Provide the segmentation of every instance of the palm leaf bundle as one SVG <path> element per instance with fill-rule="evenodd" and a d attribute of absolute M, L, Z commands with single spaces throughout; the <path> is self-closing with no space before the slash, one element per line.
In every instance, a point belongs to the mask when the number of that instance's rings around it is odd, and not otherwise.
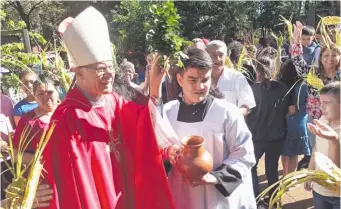
<path fill-rule="evenodd" d="M 6 165 L 13 176 L 13 180 L 11 184 L 5 189 L 6 195 L 6 200 L 5 209 L 31 209 L 32 206 L 35 199 L 35 195 L 39 182 L 40 177 L 43 169 L 43 165 L 41 160 L 42 154 L 50 138 L 55 126 L 56 125 L 52 123 L 49 129 L 45 130 L 42 135 L 39 142 L 35 153 L 31 162 L 27 165 L 23 165 L 23 159 L 24 153 L 30 143 L 35 136 L 35 134 L 30 134 L 31 130 L 28 126 L 25 127 L 20 137 L 19 147 L 16 152 L 13 146 L 13 142 L 11 136 L 9 138 L 9 143 L 10 149 L 9 154 L 12 161 L 14 165 L 10 165 L 6 160 L 4 156 L 0 155 Z M 28 176 L 26 179 L 23 175 L 27 172 Z"/>
<path fill-rule="evenodd" d="M 341 23 L 341 17 L 337 16 L 328 16 L 321 18 L 322 23 L 326 26 L 334 25 L 335 26 L 339 26 Z M 333 40 L 336 45 L 340 47 L 341 46 L 341 42 L 340 31 L 335 30 L 337 31 L 335 31 L 335 36 Z"/>
<path fill-rule="evenodd" d="M 341 171 L 341 169 L 336 166 L 330 159 L 321 153 L 315 151 L 315 163 L 316 167 L 320 168 L 322 170 L 303 170 L 294 172 L 289 174 L 285 176 L 281 180 L 265 189 L 257 198 L 258 201 L 268 193 L 271 189 L 276 188 L 272 195 L 271 194 L 269 205 L 269 209 L 273 208 L 273 207 L 277 202 L 277 209 L 282 209 L 282 204 L 281 200 L 283 195 L 291 188 L 299 184 L 309 181 L 316 183 L 326 188 L 331 191 L 337 195 L 340 195 Z"/>
<path fill-rule="evenodd" d="M 324 24 L 328 26 L 329 25 L 337 25 L 341 24 L 341 17 L 337 16 L 325 16 L 327 17 L 323 17 L 322 20 Z"/>
<path fill-rule="evenodd" d="M 280 25 L 285 24 L 287 29 L 288 38 L 290 43 L 291 46 L 292 44 L 293 30 L 293 26 L 291 22 L 292 20 L 292 14 L 289 19 L 284 18 L 282 15 L 280 15 L 282 23 L 278 24 Z"/>
<path fill-rule="evenodd" d="M 328 26 L 334 25 L 336 26 L 341 24 L 341 18 L 337 16 L 327 16 L 325 17 L 319 17 L 321 18 L 317 26 L 317 30 L 319 30 L 321 35 L 322 42 L 328 47 L 331 45 L 335 44 L 340 47 L 341 45 L 340 31 L 335 31 L 335 37 L 333 37 L 332 33 L 329 31 Z"/>
<path fill-rule="evenodd" d="M 232 62 L 229 56 L 226 56 L 225 62 L 225 66 L 229 68 L 233 68 L 234 67 Z"/>
<path fill-rule="evenodd" d="M 58 40 L 54 39 L 53 50 L 53 54 L 55 55 L 54 59 L 48 59 L 47 56 L 47 48 L 42 51 L 41 55 L 42 61 L 42 65 L 45 70 L 44 73 L 45 73 L 50 77 L 51 77 L 60 82 L 62 88 L 63 88 L 64 92 L 68 91 L 71 85 L 72 81 L 69 75 L 67 74 L 64 62 L 60 56 L 61 51 L 62 52 L 66 52 L 66 50 L 65 46 L 62 42 L 58 48 L 56 42 Z"/>
<path fill-rule="evenodd" d="M 312 66 L 306 78 L 305 79 L 306 83 L 312 86 L 318 90 L 322 89 L 324 85 L 321 79 L 319 78 L 318 77 L 315 72 L 314 68 L 316 67 Z"/>

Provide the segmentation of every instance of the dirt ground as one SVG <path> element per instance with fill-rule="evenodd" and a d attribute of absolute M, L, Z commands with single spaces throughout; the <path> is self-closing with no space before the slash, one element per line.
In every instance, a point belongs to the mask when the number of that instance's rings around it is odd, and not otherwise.
<path fill-rule="evenodd" d="M 314 208 L 313 204 L 312 193 L 304 190 L 303 184 L 302 183 L 299 187 L 287 192 L 283 197 L 283 202 L 284 206 L 283 209 L 310 209 Z M 258 168 L 258 174 L 260 181 L 260 185 L 261 189 L 264 189 L 267 185 L 267 183 L 265 174 L 264 155 L 263 158 L 259 161 Z M 282 167 L 281 160 L 279 160 L 279 172 L 280 178 L 282 175 Z"/>

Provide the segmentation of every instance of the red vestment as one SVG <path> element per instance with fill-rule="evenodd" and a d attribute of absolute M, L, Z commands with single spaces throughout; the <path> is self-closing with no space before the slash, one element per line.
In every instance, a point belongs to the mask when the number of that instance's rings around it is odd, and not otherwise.
<path fill-rule="evenodd" d="M 26 149 L 23 151 L 28 152 L 35 153 L 37 146 L 41 139 L 43 133 L 46 128 L 48 128 L 48 123 L 43 122 L 39 117 L 37 117 L 34 110 L 31 111 L 22 116 L 15 130 L 15 132 L 13 138 L 13 144 L 14 148 L 18 149 L 19 145 L 19 144 L 22 139 L 26 141 L 23 142 L 28 145 Z"/>
<path fill-rule="evenodd" d="M 55 129 L 45 150 L 43 158 L 45 162 L 44 167 L 48 173 L 44 174 L 46 183 L 52 185 L 54 192 L 54 197 L 49 208 L 68 209 L 161 209 L 173 209 L 174 205 L 163 166 L 161 157 L 153 129 L 148 105 L 144 106 L 127 101 L 115 94 L 106 95 L 106 105 L 102 107 L 92 107 L 78 88 L 73 88 L 59 106 L 50 120 L 56 124 Z M 110 118 L 115 140 L 115 146 L 113 146 L 113 152 L 109 152 L 108 145 L 110 138 L 107 131 L 108 123 L 108 118 Z"/>

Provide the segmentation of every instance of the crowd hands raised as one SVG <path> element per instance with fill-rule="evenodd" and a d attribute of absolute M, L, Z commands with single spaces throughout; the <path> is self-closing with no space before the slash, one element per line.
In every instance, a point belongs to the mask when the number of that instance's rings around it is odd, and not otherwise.
<path fill-rule="evenodd" d="M 125 121 L 124 114 L 118 113 L 123 118 L 116 119 L 116 110 L 124 113 L 124 105 L 135 103 L 137 97 L 149 99 L 155 104 L 163 118 L 168 120 L 178 137 L 202 133 L 203 137 L 208 136 L 205 146 L 213 157 L 214 165 L 213 171 L 204 175 L 200 180 L 186 179 L 176 171 L 176 165 L 183 148 L 179 143 L 171 143 L 159 149 L 165 160 L 170 162 L 172 168 L 167 168 L 168 180 L 158 168 L 164 164 L 150 164 L 158 177 L 161 185 L 149 188 L 151 192 L 164 192 L 165 198 L 151 201 L 166 204 L 165 208 L 191 208 L 195 209 L 228 208 L 260 208 L 267 204 L 267 200 L 256 205 L 255 197 L 260 194 L 257 172 L 258 161 L 265 153 L 266 171 L 269 185 L 278 181 L 278 162 L 281 155 L 285 175 L 298 169 L 307 168 L 315 145 L 314 136 L 307 136 L 307 129 L 320 140 L 337 142 L 339 150 L 339 117 L 334 117 L 341 101 L 335 99 L 339 91 L 339 84 L 333 81 L 340 81 L 340 51 L 337 47 L 315 46 L 314 41 L 315 34 L 297 21 L 294 28 L 290 59 L 281 64 L 281 69 L 276 69 L 276 49 L 267 44 L 255 46 L 243 46 L 238 40 L 228 44 L 218 40 L 195 39 L 193 45 L 186 49 L 188 58 L 182 60 L 184 67 L 175 66 L 171 60 L 166 60 L 166 65 L 159 66 L 160 54 L 154 53 L 146 55 L 147 64 L 144 70 L 138 69 L 140 76 L 135 73 L 134 64 L 126 61 L 121 66 L 121 70 L 116 71 L 107 55 L 98 56 L 89 60 L 82 59 L 82 53 L 73 58 L 76 81 L 76 86 L 69 93 L 61 107 L 57 91 L 49 81 L 37 82 L 37 76 L 27 71 L 20 76 L 27 97 L 14 106 L 15 121 L 12 114 L 4 115 L 12 122 L 5 124 L 15 130 L 13 139 L 14 148 L 18 146 L 24 127 L 29 124 L 36 135 L 28 147 L 24 162 L 29 164 L 43 130 L 49 126 L 50 121 L 58 119 L 61 123 L 53 135 L 45 157 L 47 165 L 47 177 L 38 187 L 34 207 L 69 208 L 96 208 L 105 203 L 110 209 L 119 205 L 123 208 L 147 208 L 149 203 L 138 204 L 139 197 L 135 196 L 133 203 L 121 203 L 130 198 L 125 193 L 130 186 L 117 189 L 124 193 L 119 202 L 120 195 L 113 190 L 115 181 L 125 181 L 126 171 L 119 171 L 122 167 L 117 165 L 113 154 L 104 152 L 102 146 L 92 142 L 86 142 L 91 149 L 93 154 L 82 150 L 83 142 L 74 142 L 74 134 L 58 133 L 58 131 L 73 131 L 69 115 L 73 115 L 75 123 L 88 114 L 90 127 L 96 131 L 100 122 L 102 137 L 107 138 L 105 144 L 116 143 L 111 134 L 114 129 L 119 136 L 121 131 L 111 125 Z M 76 187 L 69 178 L 74 169 L 62 163 L 55 168 L 54 163 L 69 159 L 70 151 L 60 150 L 69 145 L 74 153 L 83 153 L 75 166 L 81 168 L 75 175 L 85 175 L 81 172 L 98 172 L 101 179 L 108 176 L 106 171 L 123 172 L 122 177 L 112 176 L 105 187 L 99 178 L 85 178 L 80 181 L 86 184 L 90 182 L 92 189 L 80 188 L 85 195 L 94 195 L 96 186 L 104 189 L 106 197 L 100 195 L 94 200 L 85 199 L 73 192 Z M 298 81 L 306 78 L 315 60 L 318 64 L 317 76 L 327 86 L 320 99 L 320 91 L 308 82 Z M 243 62 L 239 72 L 236 68 L 244 47 L 246 47 L 248 56 Z M 98 160 L 98 166 L 107 169 L 97 170 L 86 163 L 86 158 Z M 297 156 L 306 154 L 307 166 L 297 163 Z M 109 147 L 118 149 L 119 155 L 130 148 L 128 144 L 115 147 Z M 95 48 L 101 48 L 101 44 L 96 46 L 81 39 L 78 45 L 88 45 Z M 194 197 L 207 200 L 207 205 L 200 204 L 188 197 Z M 144 111 L 143 106 L 130 106 L 133 115 L 135 110 Z M 62 35 L 71 52 L 75 49 Z M 221 151 L 215 151 L 212 147 L 226 146 Z M 194 127 L 195 123 L 208 125 L 200 131 L 201 125 Z M 85 108 L 90 108 L 93 114 L 82 112 Z M 232 66 L 226 67 L 226 58 L 232 62 Z M 308 36 L 310 41 L 303 41 L 303 36 Z M 141 81 L 133 83 L 139 77 L 145 77 Z M 1 152 L 9 151 L 1 145 Z M 304 186 L 310 190 L 310 181 Z M 104 30 L 103 41 L 108 35 Z M 61 145 L 55 146 L 61 137 Z M 81 24 L 73 27 L 88 27 Z M 146 124 L 146 129 L 155 128 Z M 214 125 L 215 120 L 219 121 L 219 125 Z M 102 38 L 92 34 L 92 38 Z M 71 143 L 79 143 L 75 148 Z M 152 183 L 153 179 L 143 179 Z M 208 195 L 202 193 L 204 187 Z M 83 128 L 89 126 L 79 123 Z M 333 159 L 340 156 L 328 156 Z M 115 83 L 122 85 L 115 88 Z M 124 100 L 117 95 L 125 96 Z M 99 49 L 93 49 L 96 54 Z M 94 153 L 101 153 L 98 157 Z M 310 165 L 309 169 L 316 169 Z M 214 196 L 213 200 L 207 196 Z M 233 183 L 226 179 L 231 178 Z M 324 120 L 319 120 L 322 115 Z M 327 85 L 334 82 L 332 86 Z"/>

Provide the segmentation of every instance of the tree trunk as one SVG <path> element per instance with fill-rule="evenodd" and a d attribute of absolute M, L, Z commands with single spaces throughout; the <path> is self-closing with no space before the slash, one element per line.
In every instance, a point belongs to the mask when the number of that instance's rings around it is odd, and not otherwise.
<path fill-rule="evenodd" d="M 17 1 L 13 3 L 15 4 L 13 5 L 11 4 L 13 8 L 15 8 L 17 11 L 20 17 L 25 23 L 27 27 L 28 31 L 30 31 L 31 27 L 30 21 L 29 19 L 29 15 L 26 14 L 20 2 L 21 1 Z"/>

